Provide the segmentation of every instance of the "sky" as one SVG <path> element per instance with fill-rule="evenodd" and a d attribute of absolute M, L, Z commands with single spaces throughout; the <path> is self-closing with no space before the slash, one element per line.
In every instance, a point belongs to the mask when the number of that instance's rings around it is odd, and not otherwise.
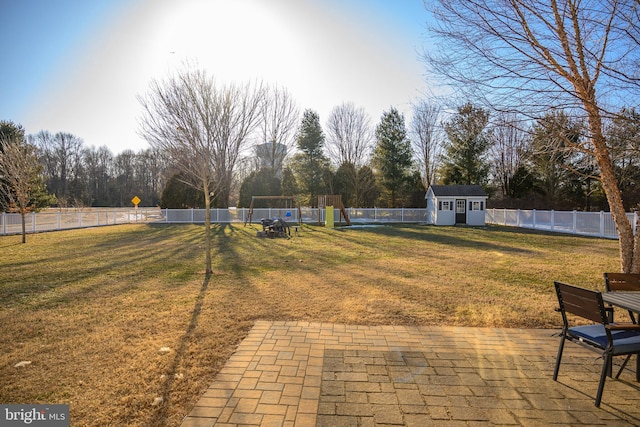
<path fill-rule="evenodd" d="M 424 64 L 418 59 L 425 42 L 427 14 L 420 0 L 0 0 L 0 46 L 4 57 L 0 66 L 0 120 L 8 120 L 23 126 L 27 135 L 42 131 L 70 133 L 82 139 L 87 147 L 107 146 L 115 155 L 128 148 L 136 152 L 150 147 L 139 133 L 139 121 L 143 111 L 136 96 L 147 94 L 151 79 L 162 79 L 191 63 L 203 68 L 219 82 L 243 82 L 258 79 L 287 89 L 301 110 L 310 109 L 318 112 L 323 127 L 333 108 L 347 101 L 366 110 L 375 126 L 384 112 L 395 106 L 410 121 L 411 104 L 427 93 Z"/>

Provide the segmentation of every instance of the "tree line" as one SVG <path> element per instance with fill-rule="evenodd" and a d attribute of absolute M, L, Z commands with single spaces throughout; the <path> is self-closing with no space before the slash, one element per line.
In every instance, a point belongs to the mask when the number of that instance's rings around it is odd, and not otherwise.
<path fill-rule="evenodd" d="M 24 136 L 24 128 L 9 121 L 2 121 L 0 125 L 0 129 L 14 129 L 21 136 L 22 144 L 33 148 L 33 160 L 39 165 L 38 173 L 47 193 L 53 197 L 49 198 L 50 205 L 63 208 L 104 207 L 120 207 L 131 206 L 131 198 L 136 195 L 143 199 L 146 206 L 154 206 L 160 204 L 160 196 L 166 181 L 166 172 L 169 167 L 165 156 L 150 149 L 138 151 L 127 150 L 115 155 L 106 147 L 86 146 L 81 138 L 69 133 L 61 132 L 53 134 L 48 131 L 42 131 L 36 134 Z M 6 201 L 0 204 L 6 211 L 8 207 Z"/>
<path fill-rule="evenodd" d="M 248 208 L 252 196 L 277 195 L 297 196 L 302 205 L 315 206 L 319 194 L 340 194 L 347 207 L 424 207 L 424 190 L 431 184 L 480 184 L 489 192 L 490 206 L 529 209 L 609 210 L 594 159 L 572 148 L 588 137 L 585 123 L 560 110 L 551 112 L 534 121 L 513 113 L 491 115 L 487 110 L 467 102 L 448 114 L 433 100 L 422 100 L 414 106 L 410 123 L 406 127 L 404 118 L 395 107 L 384 113 L 375 129 L 366 111 L 348 102 L 332 109 L 323 129 L 317 112 L 308 109 L 299 117 L 298 109 L 285 90 L 277 89 L 275 98 L 280 104 L 271 120 L 273 130 L 262 121 L 254 140 L 267 142 L 248 144 L 248 153 L 238 161 L 236 170 L 230 171 L 227 204 L 214 194 L 214 206 L 223 207 L 234 205 Z M 131 197 L 138 196 L 146 206 L 185 208 L 204 206 L 203 194 L 185 183 L 184 174 L 159 147 L 138 151 L 127 150 L 115 155 L 106 147 L 87 147 L 81 138 L 70 133 L 45 131 L 25 136 L 20 126 L 4 120 L 2 129 L 17 131 L 35 150 L 46 192 L 55 197 L 46 200 L 59 207 L 131 207 Z M 605 130 L 611 149 L 615 172 L 626 209 L 636 208 L 640 195 L 640 114 L 629 107 L 607 122 Z"/>

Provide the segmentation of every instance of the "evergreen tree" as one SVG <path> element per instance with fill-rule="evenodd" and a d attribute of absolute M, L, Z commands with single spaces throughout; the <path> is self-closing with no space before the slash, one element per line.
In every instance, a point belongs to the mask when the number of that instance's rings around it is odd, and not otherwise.
<path fill-rule="evenodd" d="M 288 166 L 283 169 L 281 184 L 281 192 L 283 196 L 293 196 L 299 193 L 297 182 L 296 178 L 292 169 Z"/>
<path fill-rule="evenodd" d="M 239 193 L 239 201 L 238 205 L 241 207 L 249 207 L 253 196 L 281 196 L 281 181 L 276 175 L 276 171 L 270 167 L 266 167 L 250 173 L 248 177 L 242 182 Z"/>
<path fill-rule="evenodd" d="M 624 109 L 611 120 L 607 129 L 607 139 L 609 143 L 614 172 L 620 189 L 624 205 L 627 210 L 637 208 L 640 200 L 640 156 L 637 154 L 640 153 L 640 112 L 633 108 L 629 109 Z"/>
<path fill-rule="evenodd" d="M 378 177 L 389 207 L 397 207 L 398 202 L 406 193 L 407 185 L 412 172 L 412 157 L 411 144 L 407 136 L 404 118 L 393 106 L 388 112 L 383 113 L 381 121 L 375 129 L 376 144 L 372 160 L 372 164 Z"/>
<path fill-rule="evenodd" d="M 334 192 L 341 195 L 344 206 L 351 207 L 358 206 L 355 204 L 356 194 L 355 179 L 357 176 L 357 171 L 353 163 L 345 162 L 338 168 L 334 177 Z"/>
<path fill-rule="evenodd" d="M 571 180 L 575 178 L 576 162 L 577 158 L 576 153 L 573 149 L 580 141 L 583 130 L 582 124 L 561 111 L 549 113 L 537 121 L 532 130 L 532 154 L 531 159 L 533 167 L 533 172 L 537 179 L 537 186 L 540 192 L 544 195 L 547 208 L 554 209 L 573 209 L 572 203 L 567 203 L 571 189 Z"/>
<path fill-rule="evenodd" d="M 297 148 L 301 151 L 293 157 L 290 166 L 294 172 L 299 189 L 308 204 L 313 207 L 317 205 L 317 196 L 326 192 L 327 186 L 326 178 L 330 169 L 329 164 L 329 160 L 325 155 L 323 151 L 324 143 L 324 135 L 320 123 L 318 114 L 314 111 L 310 110 L 306 110 L 303 115 L 298 134 L 297 141 Z"/>
<path fill-rule="evenodd" d="M 371 167 L 365 165 L 358 169 L 357 174 L 358 188 L 359 186 L 358 197 L 353 207 L 373 208 L 380 195 L 380 191 L 377 184 L 374 173 Z"/>
<path fill-rule="evenodd" d="M 445 131 L 448 139 L 443 157 L 441 176 L 445 184 L 480 185 L 487 185 L 490 167 L 485 157 L 490 146 L 490 139 L 485 131 L 489 118 L 489 112 L 481 108 L 478 108 L 468 103 L 458 108 L 457 114 L 449 122 L 445 123 Z"/>
<path fill-rule="evenodd" d="M 25 137 L 25 133 L 24 129 L 22 125 L 16 124 L 10 121 L 0 120 L 0 141 L 23 140 Z M 3 144 L 0 144 L 0 152 L 4 151 L 3 150 Z"/>
<path fill-rule="evenodd" d="M 185 177 L 178 173 L 172 176 L 168 181 L 161 195 L 160 205 L 162 208 L 177 209 L 199 208 L 204 206 L 204 196 L 202 192 L 185 183 Z"/>

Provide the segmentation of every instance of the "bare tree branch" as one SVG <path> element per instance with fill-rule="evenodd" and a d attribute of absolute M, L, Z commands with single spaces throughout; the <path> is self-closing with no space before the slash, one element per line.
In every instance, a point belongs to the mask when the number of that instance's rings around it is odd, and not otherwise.
<path fill-rule="evenodd" d="M 40 173 L 41 168 L 37 158 L 36 148 L 32 145 L 16 139 L 2 138 L 0 142 L 2 149 L 0 153 L 0 200 L 7 205 L 3 207 L 6 211 L 20 213 L 22 222 L 22 243 L 26 243 L 25 215 L 37 208 L 33 199 L 36 188 L 34 188 L 35 181 Z"/>
<path fill-rule="evenodd" d="M 357 108 L 353 103 L 345 103 L 334 107 L 329 116 L 326 126 L 326 139 L 325 146 L 333 163 L 337 166 L 347 163 L 360 168 L 366 161 L 370 153 L 372 141 L 374 137 L 370 119 L 363 107 Z"/>
<path fill-rule="evenodd" d="M 300 112 L 295 102 L 290 94 L 286 89 L 275 86 L 265 89 L 264 104 L 261 115 L 259 119 L 260 143 L 256 148 L 256 154 L 260 159 L 261 164 L 257 166 L 268 165 L 277 174 L 281 174 L 285 158 L 292 150 L 295 145 L 295 137 L 297 126 L 300 116 Z"/>
<path fill-rule="evenodd" d="M 423 100 L 417 103 L 413 108 L 413 116 L 410 128 L 413 137 L 412 140 L 413 149 L 421 169 L 421 173 L 424 185 L 427 189 L 431 185 L 436 183 L 436 173 L 440 159 L 444 137 L 444 133 L 441 124 L 441 107 Z"/>

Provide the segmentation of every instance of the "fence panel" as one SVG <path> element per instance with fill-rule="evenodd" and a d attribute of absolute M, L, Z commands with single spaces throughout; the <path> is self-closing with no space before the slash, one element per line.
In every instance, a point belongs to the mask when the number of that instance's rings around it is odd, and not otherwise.
<path fill-rule="evenodd" d="M 618 238 L 617 230 L 612 215 L 608 212 L 549 211 L 496 209 L 488 209 L 486 213 L 486 223 L 537 229 L 559 232 L 616 239 Z M 634 228 L 635 233 L 638 219 L 637 212 L 627 213 L 627 217 Z"/>
<path fill-rule="evenodd" d="M 26 214 L 25 219 L 27 233 L 142 222 L 189 223 L 205 223 L 205 209 L 172 209 L 146 208 L 137 209 L 117 208 L 87 208 L 76 210 L 53 209 L 42 212 Z M 606 212 L 549 211 L 537 210 L 488 209 L 485 216 L 486 223 L 543 230 L 618 239 L 617 231 L 611 214 Z M 427 209 L 422 208 L 410 209 L 356 208 L 347 208 L 347 213 L 352 223 L 427 223 Z M 280 217 L 293 224 L 299 222 L 313 224 L 322 223 L 325 219 L 325 209 L 302 207 L 298 218 L 298 209 L 272 208 L 253 209 L 252 222 L 259 223 L 262 218 Z M 243 223 L 248 217 L 248 208 L 211 209 L 211 223 Z M 13 213 L 1 213 L 0 218 L 0 235 L 21 234 L 21 215 Z M 632 212 L 627 215 L 636 233 L 637 213 Z M 339 221 L 340 211 L 335 209 L 334 218 Z"/>

